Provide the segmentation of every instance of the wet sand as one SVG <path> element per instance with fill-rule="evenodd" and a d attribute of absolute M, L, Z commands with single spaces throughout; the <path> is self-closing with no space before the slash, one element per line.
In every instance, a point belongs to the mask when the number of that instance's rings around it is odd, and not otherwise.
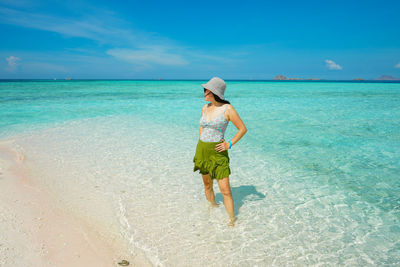
<path fill-rule="evenodd" d="M 0 266 L 120 266 L 119 262 L 126 260 L 130 262 L 129 266 L 152 266 L 141 253 L 132 254 L 124 240 L 118 240 L 113 237 L 107 236 L 107 229 L 93 222 L 89 222 L 63 208 L 62 204 L 31 178 L 28 168 L 24 165 L 25 155 L 12 149 L 11 140 L 0 141 Z"/>

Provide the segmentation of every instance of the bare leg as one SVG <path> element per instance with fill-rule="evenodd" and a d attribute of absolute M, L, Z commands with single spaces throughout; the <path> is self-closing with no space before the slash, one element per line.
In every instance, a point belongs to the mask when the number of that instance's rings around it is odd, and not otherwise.
<path fill-rule="evenodd" d="M 217 179 L 220 190 L 220 191 L 223 196 L 224 200 L 224 204 L 227 212 L 228 213 L 230 218 L 230 222 L 229 224 L 230 226 L 234 226 L 235 219 L 234 214 L 234 208 L 232 195 L 230 186 L 229 181 L 229 177 L 225 177 L 227 178 L 219 179 L 218 180 Z"/>
<path fill-rule="evenodd" d="M 213 206 L 217 206 L 215 202 L 215 197 L 213 189 L 213 181 L 210 176 L 209 174 L 202 174 L 202 176 L 205 188 L 205 194 L 207 199 L 211 204 Z"/>

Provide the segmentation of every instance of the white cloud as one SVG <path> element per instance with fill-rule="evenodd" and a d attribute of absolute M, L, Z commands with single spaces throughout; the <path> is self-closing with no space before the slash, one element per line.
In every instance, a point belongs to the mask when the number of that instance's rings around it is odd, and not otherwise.
<path fill-rule="evenodd" d="M 13 56 L 8 56 L 10 57 L 6 57 L 6 62 L 7 60 L 8 64 L 7 70 L 10 71 L 15 71 L 17 69 L 18 65 L 18 61 L 20 61 L 20 58 Z"/>
<path fill-rule="evenodd" d="M 88 15 L 86 14 L 80 18 L 65 17 L 22 11 L 10 8 L 0 7 L 0 23 L 3 23 L 58 33 L 66 37 L 78 37 L 93 40 L 102 45 L 123 46 L 131 48 L 131 50 L 123 51 L 119 49 L 111 49 L 111 54 L 121 59 L 126 59 L 129 61 L 153 63 L 164 65 L 184 65 L 189 63 L 184 59 L 182 53 L 184 48 L 178 45 L 175 45 L 173 40 L 157 35 L 157 33 L 149 33 L 138 30 L 133 31 L 127 28 L 128 23 L 114 16 L 108 11 L 97 11 L 97 14 Z"/>
<path fill-rule="evenodd" d="M 397 68 L 400 68 L 400 62 L 398 63 L 393 67 Z"/>
<path fill-rule="evenodd" d="M 328 59 L 326 61 L 325 59 L 326 66 L 329 68 L 327 69 L 334 70 L 342 70 L 342 67 L 333 61 Z"/>
<path fill-rule="evenodd" d="M 81 37 L 97 41 L 100 43 L 119 43 L 122 41 L 131 43 L 131 44 L 139 42 L 138 38 L 146 38 L 143 33 L 134 34 L 128 30 L 119 27 L 120 22 L 116 19 L 110 18 L 104 19 L 105 14 L 99 14 L 92 16 L 87 15 L 84 17 L 79 19 L 75 18 L 61 17 L 50 15 L 24 11 L 8 8 L 0 7 L 0 22 L 8 24 L 54 32 L 71 37 Z M 107 20 L 107 24 L 103 22 Z"/>
<path fill-rule="evenodd" d="M 11 78 L 14 73 L 19 75 L 13 77 L 31 78 L 63 78 L 67 77 L 78 78 L 116 78 L 120 77 L 125 78 L 122 67 L 115 64 L 111 70 L 108 66 L 114 63 L 115 59 L 110 60 L 110 56 L 105 56 L 101 53 L 98 55 L 89 55 L 91 56 L 77 54 L 66 51 L 0 51 L 0 58 L 4 59 L 9 57 L 9 55 L 17 55 L 21 60 L 16 72 L 7 71 L 7 72 L 0 69 L 0 79 L 4 79 Z M 8 67 L 7 63 L 2 65 Z M 113 75 L 106 76 L 111 73 Z"/>
<path fill-rule="evenodd" d="M 117 59 L 132 63 L 140 70 L 151 69 L 153 65 L 176 66 L 182 66 L 190 64 L 198 66 L 201 64 L 214 65 L 228 64 L 232 65 L 238 62 L 238 58 L 242 57 L 239 47 L 215 49 L 212 52 L 197 48 L 180 44 L 174 40 L 161 36 L 155 32 L 149 32 L 143 31 L 132 26 L 130 22 L 125 20 L 112 11 L 98 7 L 82 8 L 82 10 L 91 10 L 77 16 L 76 12 L 71 16 L 63 16 L 29 10 L 23 10 L 10 7 L 4 7 L 0 6 L 0 23 L 2 23 L 52 32 L 60 34 L 65 38 L 77 37 L 92 40 L 101 45 L 113 48 L 104 51 L 106 54 L 111 55 Z M 83 51 L 84 55 L 92 53 Z M 18 0 L 22 3 L 28 0 Z M 11 0 L 2 0 L 6 2 L 11 2 Z"/>

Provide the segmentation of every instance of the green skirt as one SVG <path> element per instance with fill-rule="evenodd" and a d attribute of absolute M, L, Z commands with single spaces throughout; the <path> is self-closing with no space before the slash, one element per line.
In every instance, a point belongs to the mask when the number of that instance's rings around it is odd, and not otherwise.
<path fill-rule="evenodd" d="M 199 139 L 196 149 L 195 155 L 193 159 L 194 167 L 193 172 L 198 170 L 202 174 L 209 174 L 212 179 L 221 179 L 229 176 L 231 172 L 229 165 L 229 158 L 227 149 L 221 152 L 216 151 L 215 146 L 224 141 L 214 142 L 204 142 Z"/>

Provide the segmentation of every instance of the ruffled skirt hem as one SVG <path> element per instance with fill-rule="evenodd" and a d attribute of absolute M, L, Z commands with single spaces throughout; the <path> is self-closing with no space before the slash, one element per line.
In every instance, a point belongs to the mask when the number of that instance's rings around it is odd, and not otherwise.
<path fill-rule="evenodd" d="M 223 141 L 217 142 L 204 142 L 199 140 L 193 160 L 194 166 L 193 170 L 194 172 L 198 170 L 202 174 L 209 174 L 212 179 L 221 179 L 227 177 L 231 174 L 231 170 L 229 164 L 229 158 L 227 150 L 218 153 L 215 149 L 215 145 Z"/>

